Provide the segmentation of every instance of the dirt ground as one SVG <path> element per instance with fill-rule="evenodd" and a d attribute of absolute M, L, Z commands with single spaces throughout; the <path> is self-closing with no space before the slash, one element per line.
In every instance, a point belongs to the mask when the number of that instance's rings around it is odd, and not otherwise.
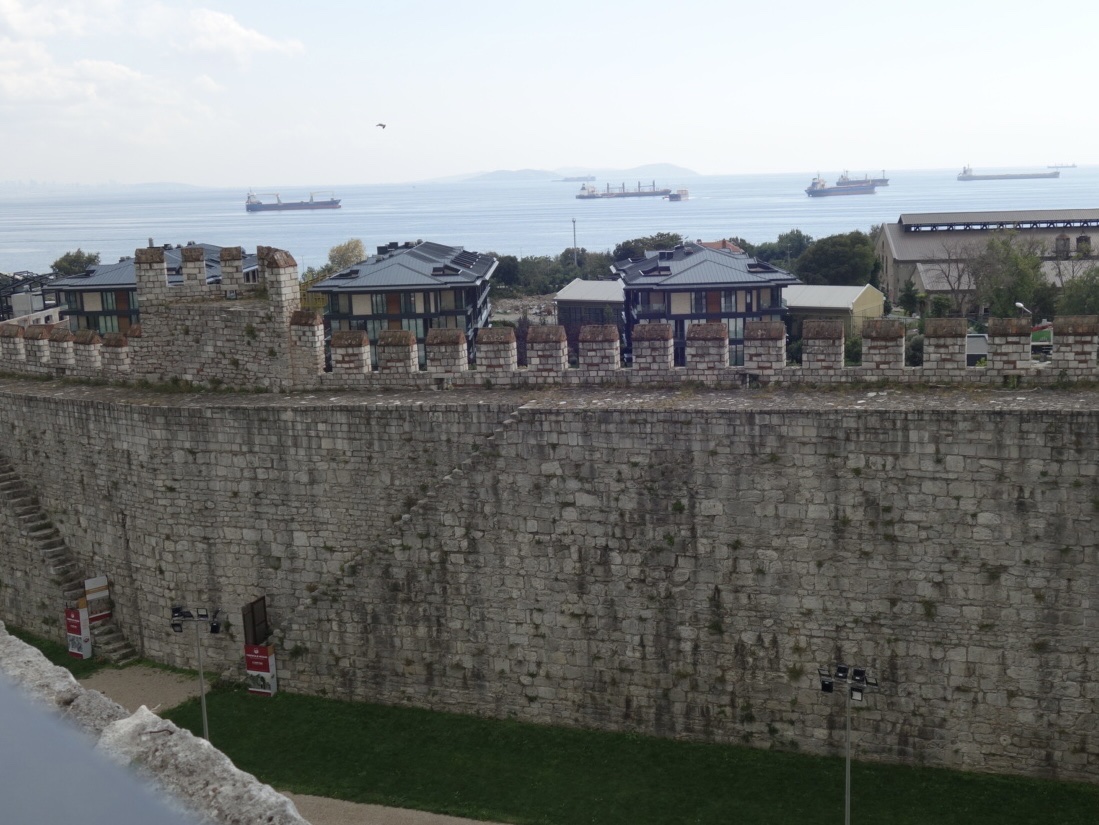
<path fill-rule="evenodd" d="M 198 678 L 144 666 L 136 665 L 121 670 L 107 669 L 98 671 L 80 682 L 87 688 L 98 690 L 133 713 L 143 704 L 155 713 L 165 711 L 200 693 Z M 313 825 L 471 825 L 476 821 L 409 810 L 354 803 L 314 796 L 285 793 L 298 807 L 299 813 Z M 211 739 L 216 742 L 216 730 L 211 730 Z"/>

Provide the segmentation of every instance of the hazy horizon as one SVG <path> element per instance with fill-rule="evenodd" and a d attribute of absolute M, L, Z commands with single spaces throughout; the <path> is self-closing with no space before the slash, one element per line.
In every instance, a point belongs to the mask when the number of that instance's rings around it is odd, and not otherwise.
<path fill-rule="evenodd" d="M 799 173 L 820 170 L 1043 168 L 1051 164 L 1099 164 L 1094 106 L 1081 93 L 1099 13 L 1094 4 L 1070 0 L 1045 15 L 1019 5 L 928 1 L 915 10 L 854 1 L 822 6 L 807 0 L 721 12 L 700 0 L 685 0 L 673 9 L 652 0 L 595 4 L 564 0 L 548 10 L 491 0 L 468 7 L 434 0 L 355 6 L 322 1 L 308 7 L 257 0 L 0 0 L 0 129 L 6 150 L 0 165 L 0 181 L 34 180 L 76 184 L 168 182 L 209 187 L 414 183 L 509 169 L 626 169 L 654 162 L 674 163 L 705 175 Z"/>

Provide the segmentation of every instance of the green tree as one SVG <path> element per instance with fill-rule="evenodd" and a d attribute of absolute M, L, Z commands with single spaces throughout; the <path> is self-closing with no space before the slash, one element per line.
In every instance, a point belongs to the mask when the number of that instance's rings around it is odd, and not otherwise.
<path fill-rule="evenodd" d="M 498 265 L 493 274 L 493 283 L 498 284 L 503 287 L 513 287 L 519 283 L 519 262 L 517 257 L 512 255 L 497 256 Z"/>
<path fill-rule="evenodd" d="M 780 234 L 775 242 L 762 243 L 755 247 L 754 256 L 760 259 L 789 269 L 814 243 L 813 238 L 798 229 L 793 229 L 787 232 Z"/>
<path fill-rule="evenodd" d="M 1056 303 L 1056 290 L 1042 275 L 1041 248 L 1036 244 L 1009 232 L 996 234 L 988 240 L 986 247 L 967 262 L 979 304 L 987 306 L 991 317 L 1013 317 L 1019 314 L 1016 303 L 1023 303 L 1036 317 L 1052 316 Z"/>
<path fill-rule="evenodd" d="M 908 314 L 913 315 L 918 312 L 920 305 L 920 299 L 919 294 L 912 279 L 910 277 L 904 284 L 898 297 L 898 305 Z"/>
<path fill-rule="evenodd" d="M 341 244 L 338 244 L 330 248 L 328 255 L 328 265 L 333 272 L 339 272 L 367 259 L 363 242 L 359 239 L 351 239 Z"/>
<path fill-rule="evenodd" d="M 1099 315 L 1099 266 L 1093 265 L 1081 274 L 1065 282 L 1064 287 L 1057 302 L 1057 313 L 1063 315 Z"/>
<path fill-rule="evenodd" d="M 80 274 L 86 271 L 90 266 L 97 265 L 100 261 L 100 253 L 85 253 L 79 248 L 74 251 L 67 252 L 54 261 L 51 266 L 52 271 L 64 276 L 70 276 Z"/>
<path fill-rule="evenodd" d="M 671 249 L 684 242 L 683 236 L 676 233 L 661 232 L 654 235 L 632 239 L 618 244 L 612 252 L 613 261 L 617 261 L 629 258 L 636 258 L 643 257 L 646 251 L 663 250 Z"/>
<path fill-rule="evenodd" d="M 859 230 L 849 233 L 830 236 L 816 241 L 797 259 L 793 270 L 804 283 L 831 285 L 867 285 L 874 271 L 876 259 L 873 246 L 868 236 Z"/>

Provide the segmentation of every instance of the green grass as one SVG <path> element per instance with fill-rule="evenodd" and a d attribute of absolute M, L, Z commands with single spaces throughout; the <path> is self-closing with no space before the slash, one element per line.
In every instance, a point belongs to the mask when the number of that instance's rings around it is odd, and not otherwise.
<path fill-rule="evenodd" d="M 579 822 L 666 825 L 670 823 L 750 823 L 762 825 L 839 820 L 843 810 L 843 759 L 534 725 L 285 694 L 269 699 L 234 690 L 219 690 L 207 698 L 211 740 L 241 768 L 282 790 L 508 822 L 572 825 Z M 972 825 L 1048 822 L 1069 825 L 1097 822 L 1099 788 L 1087 785 L 855 762 L 852 768 L 852 817 L 855 821 L 899 824 Z M 192 730 L 201 730 L 199 705 L 196 699 L 164 715 Z"/>
<path fill-rule="evenodd" d="M 101 669 L 113 666 L 103 658 L 82 659 L 76 658 L 70 655 L 66 646 L 59 643 L 36 635 L 27 631 L 9 626 L 7 630 L 10 634 L 41 651 L 49 661 L 67 669 L 78 679 L 82 679 Z"/>

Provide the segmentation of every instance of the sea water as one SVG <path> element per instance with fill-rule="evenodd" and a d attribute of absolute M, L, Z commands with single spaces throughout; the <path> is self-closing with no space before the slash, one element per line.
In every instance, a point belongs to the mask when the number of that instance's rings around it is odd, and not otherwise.
<path fill-rule="evenodd" d="M 323 264 L 331 247 L 352 238 L 362 239 L 369 253 L 378 245 L 423 239 L 479 251 L 520 256 L 557 255 L 575 245 L 595 251 L 609 250 L 621 241 L 660 232 L 675 232 L 691 239 L 715 240 L 736 235 L 755 243 L 775 240 L 780 233 L 796 228 L 816 238 L 898 220 L 900 214 L 918 212 L 1099 208 L 1099 167 L 1064 168 L 1059 179 L 958 182 L 956 170 L 885 171 L 891 183 L 874 194 L 809 199 L 803 191 L 815 173 L 692 177 L 656 181 L 658 188 L 689 189 L 689 199 L 677 202 L 655 197 L 577 201 L 578 184 L 549 180 L 481 180 L 390 185 L 347 185 L 334 189 L 343 206 L 337 210 L 246 213 L 243 190 L 154 185 L 118 187 L 0 186 L 0 271 L 48 271 L 51 261 L 77 247 L 112 262 L 146 244 L 201 242 L 252 249 L 261 244 L 291 251 L 302 269 Z M 284 201 L 309 198 L 304 187 L 277 187 Z M 638 180 L 600 180 L 593 185 L 636 188 Z M 824 172 L 824 178 L 833 182 L 839 172 Z"/>

